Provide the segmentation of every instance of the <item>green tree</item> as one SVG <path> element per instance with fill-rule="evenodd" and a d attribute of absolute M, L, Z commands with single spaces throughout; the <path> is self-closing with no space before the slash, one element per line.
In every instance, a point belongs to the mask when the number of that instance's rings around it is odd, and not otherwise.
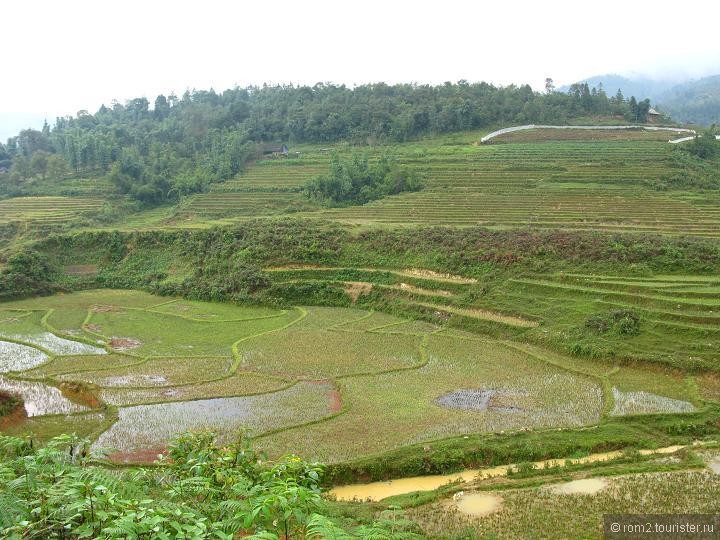
<path fill-rule="evenodd" d="M 10 171 L 11 179 L 16 185 L 22 184 L 32 177 L 32 166 L 29 158 L 22 154 L 14 156 L 12 163 L 12 166 Z"/>
<path fill-rule="evenodd" d="M 7 266 L 0 275 L 0 297 L 10 298 L 52 293 L 55 289 L 54 278 L 56 274 L 56 270 L 47 256 L 34 251 L 21 251 L 12 256 L 8 260 Z"/>
<path fill-rule="evenodd" d="M 32 156 L 30 162 L 30 166 L 34 175 L 40 177 L 45 180 L 48 170 L 48 165 L 49 159 L 52 154 L 42 150 L 37 150 Z"/>
<path fill-rule="evenodd" d="M 60 154 L 51 154 L 47 159 L 47 176 L 54 181 L 58 181 L 68 176 L 71 172 L 71 168 L 65 159 Z"/>
<path fill-rule="evenodd" d="M 684 150 L 704 160 L 710 160 L 720 155 L 720 142 L 715 137 L 713 130 L 708 130 L 697 137 L 691 142 L 684 145 L 683 150 Z"/>

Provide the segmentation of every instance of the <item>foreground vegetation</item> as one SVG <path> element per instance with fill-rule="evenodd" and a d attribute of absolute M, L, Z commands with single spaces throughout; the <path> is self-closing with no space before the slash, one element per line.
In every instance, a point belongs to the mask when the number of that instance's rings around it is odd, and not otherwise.
<path fill-rule="evenodd" d="M 158 538 L 213 538 L 230 540 L 239 536 L 256 539 L 327 538 L 416 538 L 412 525 L 394 511 L 366 524 L 349 523 L 327 517 L 328 505 L 321 497 L 320 485 L 322 469 L 319 465 L 307 463 L 295 456 L 287 456 L 270 467 L 242 440 L 220 447 L 215 446 L 212 433 L 181 434 L 170 447 L 162 469 L 109 470 L 91 462 L 86 451 L 87 442 L 70 436 L 56 437 L 40 450 L 23 439 L 0 435 L 0 531 L 4 538 Z"/>

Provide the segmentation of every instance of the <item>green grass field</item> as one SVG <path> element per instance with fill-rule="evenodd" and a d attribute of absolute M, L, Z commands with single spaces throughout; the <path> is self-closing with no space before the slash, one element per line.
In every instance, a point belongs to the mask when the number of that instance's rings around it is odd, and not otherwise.
<path fill-rule="evenodd" d="M 28 415 L 27 430 L 42 430 L 42 418 L 53 417 L 52 430 L 63 419 L 96 411 L 108 417 L 107 430 L 97 429 L 95 446 L 121 449 L 124 460 L 132 459 L 133 452 L 162 447 L 176 431 L 212 427 L 227 437 L 244 428 L 257 437 L 256 444 L 274 457 L 289 451 L 331 463 L 352 460 L 417 443 L 467 434 L 590 426 L 616 415 L 663 412 L 686 413 L 703 406 L 696 386 L 712 388 L 705 380 L 690 385 L 687 373 L 646 366 L 617 365 L 607 359 L 601 362 L 565 355 L 519 341 L 485 337 L 442 324 L 354 308 L 304 307 L 279 310 L 163 298 L 131 291 L 98 290 L 4 303 L 0 320 L 0 369 L 5 372 L 0 385 L 23 395 Z M 440 284 L 461 281 L 461 276 L 435 276 Z M 542 324 L 524 331 L 542 330 Z M 13 431 L 22 431 L 22 421 Z"/>

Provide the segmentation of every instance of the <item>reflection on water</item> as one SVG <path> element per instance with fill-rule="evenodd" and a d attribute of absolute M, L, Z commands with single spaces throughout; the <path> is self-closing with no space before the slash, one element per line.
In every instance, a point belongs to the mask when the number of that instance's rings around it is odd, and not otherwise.
<path fill-rule="evenodd" d="M 366 500 L 377 501 L 392 496 L 419 491 L 430 491 L 452 482 L 460 481 L 464 482 L 507 475 L 508 470 L 517 466 L 515 465 L 503 465 L 484 469 L 470 469 L 446 475 L 429 475 L 405 478 L 395 480 L 369 483 L 365 484 L 354 484 L 335 487 L 329 492 L 339 500 Z M 539 461 L 534 463 L 535 468 L 562 466 L 568 461 L 578 464 L 590 463 L 610 460 L 623 456 L 623 451 L 610 451 L 612 452 L 599 453 L 575 459 L 554 459 Z M 654 450 L 640 450 L 640 455 L 665 454 L 674 453 L 685 446 L 675 445 Z"/>
<path fill-rule="evenodd" d="M 31 417 L 49 414 L 69 413 L 83 411 L 89 408 L 75 403 L 65 397 L 58 388 L 39 382 L 18 381 L 5 378 L 0 375 L 0 389 L 16 394 L 20 395 L 23 399 L 27 415 Z"/>

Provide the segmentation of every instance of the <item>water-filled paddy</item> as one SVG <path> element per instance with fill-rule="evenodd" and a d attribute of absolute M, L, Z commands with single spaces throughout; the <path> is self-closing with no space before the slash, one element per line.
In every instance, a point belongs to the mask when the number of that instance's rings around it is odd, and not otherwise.
<path fill-rule="evenodd" d="M 4 373 L 14 371 L 21 371 L 30 369 L 46 362 L 49 358 L 46 354 L 39 350 L 29 346 L 6 341 L 0 341 L 0 373 Z"/>
<path fill-rule="evenodd" d="M 126 451 L 165 445 L 173 435 L 187 429 L 212 428 L 226 438 L 242 429 L 261 435 L 254 444 L 272 457 L 291 451 L 329 463 L 346 460 L 440 438 L 483 432 L 506 432 L 594 425 L 605 415 L 659 412 L 690 412 L 697 408 L 681 376 L 621 366 L 611 370 L 612 391 L 603 392 L 604 375 L 613 365 L 591 363 L 523 343 L 501 341 L 431 323 L 353 308 L 297 307 L 284 310 L 168 299 L 130 291 L 86 291 L 74 294 L 9 303 L 0 322 L 0 335 L 12 336 L 29 345 L 0 340 L 0 372 L 6 373 L 1 384 L 22 395 L 32 419 L 59 413 L 74 413 L 106 404 L 118 408 L 118 420 L 95 441 L 95 447 L 111 447 Z M 65 329 L 58 336 L 43 326 L 47 319 Z M 123 352 L 106 352 L 131 341 L 135 344 Z M 103 342 L 103 348 L 85 342 Z"/>
<path fill-rule="evenodd" d="M 208 429 L 222 433 L 222 440 L 230 440 L 242 430 L 253 436 L 269 430 L 320 419 L 330 414 L 330 398 L 333 388 L 330 384 L 299 383 L 291 388 L 273 393 L 255 396 L 221 398 L 136 406 L 121 408 L 119 420 L 95 442 L 94 447 L 129 451 L 164 446 L 177 433 L 190 430 Z"/>
<path fill-rule="evenodd" d="M 53 414 L 79 412 L 88 409 L 85 406 L 75 403 L 64 396 L 60 390 L 56 387 L 47 385 L 40 382 L 33 382 L 12 380 L 0 375 L 0 389 L 16 394 L 22 397 L 27 414 L 29 417 Z"/>

